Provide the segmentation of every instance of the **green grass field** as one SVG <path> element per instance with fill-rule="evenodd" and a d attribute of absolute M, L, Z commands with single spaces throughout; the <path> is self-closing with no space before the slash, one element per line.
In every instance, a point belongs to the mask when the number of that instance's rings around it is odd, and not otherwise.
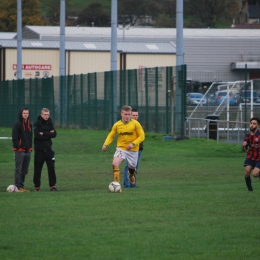
<path fill-rule="evenodd" d="M 60 192 L 49 192 L 46 165 L 43 170 L 41 192 L 37 193 L 33 191 L 33 153 L 25 188 L 30 189 L 31 193 L 8 193 L 5 188 L 13 182 L 14 163 L 11 140 L 0 140 L 0 254 L 0 259 L 109 259 L 206 259 L 259 259 L 260 249 L 259 220 L 260 204 L 259 206 L 260 183 L 258 179 L 253 180 L 254 192 L 248 192 L 243 177 L 243 162 L 245 155 L 237 145 L 194 138 L 182 141 L 162 141 L 162 135 L 147 133 L 140 165 L 137 182 L 139 189 L 123 189 L 123 194 L 108 192 L 108 185 L 112 180 L 111 162 L 115 149 L 115 141 L 106 153 L 100 150 L 108 132 L 104 131 L 57 129 L 57 138 L 53 140 L 56 157 L 57 186 Z M 11 137 L 11 129 L 0 128 L 0 136 Z"/>

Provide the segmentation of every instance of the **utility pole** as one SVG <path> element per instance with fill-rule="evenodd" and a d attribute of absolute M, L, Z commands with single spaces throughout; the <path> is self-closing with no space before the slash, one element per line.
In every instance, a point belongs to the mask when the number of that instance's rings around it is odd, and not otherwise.
<path fill-rule="evenodd" d="M 65 4 L 65 0 L 60 0 L 60 76 L 64 76 L 66 75 L 66 71 L 65 54 L 65 23 L 66 15 Z"/>
<path fill-rule="evenodd" d="M 183 0 L 177 0 L 176 5 L 176 60 L 176 78 L 175 101 L 175 109 L 174 114 L 175 112 L 174 121 L 174 133 L 181 135 L 179 136 L 183 136 L 185 135 L 184 131 L 185 127 L 184 128 L 185 120 L 185 110 L 184 105 L 185 103 L 184 98 L 185 90 L 185 86 L 183 83 L 184 58 L 183 45 Z M 185 81 L 186 83 L 186 78 Z"/>
<path fill-rule="evenodd" d="M 112 121 L 115 122 L 117 121 L 117 0 L 112 0 L 111 11 L 111 69 L 113 77 L 111 78 L 113 78 L 112 83 L 113 81 L 113 116 Z"/>
<path fill-rule="evenodd" d="M 183 41 L 183 0 L 177 0 L 176 5 L 176 31 L 177 35 L 176 40 L 176 65 L 179 66 L 184 64 L 184 60 Z"/>
<path fill-rule="evenodd" d="M 66 72 L 65 51 L 65 18 L 66 20 L 65 0 L 60 0 L 60 65 L 59 63 L 60 68 L 60 72 L 59 81 L 60 79 L 59 86 L 59 94 L 58 111 L 59 115 L 58 116 L 60 120 L 60 125 L 64 127 L 67 123 L 67 105 L 66 84 Z"/>
<path fill-rule="evenodd" d="M 22 79 L 22 0 L 17 0 L 17 79 Z"/>

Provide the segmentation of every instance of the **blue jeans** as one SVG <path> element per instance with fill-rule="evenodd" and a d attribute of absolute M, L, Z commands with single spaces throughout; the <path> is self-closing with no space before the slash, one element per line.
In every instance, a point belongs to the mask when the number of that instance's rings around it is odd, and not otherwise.
<path fill-rule="evenodd" d="M 129 177 L 128 172 L 129 168 L 128 170 L 128 162 L 126 161 L 125 160 L 124 176 L 124 188 L 130 187 Z M 138 154 L 138 158 L 136 167 L 135 176 L 135 181 L 137 177 L 137 175 L 136 177 L 139 165 L 140 158 L 142 153 L 142 151 L 139 151 Z M 136 182 L 135 185 L 136 187 Z"/>

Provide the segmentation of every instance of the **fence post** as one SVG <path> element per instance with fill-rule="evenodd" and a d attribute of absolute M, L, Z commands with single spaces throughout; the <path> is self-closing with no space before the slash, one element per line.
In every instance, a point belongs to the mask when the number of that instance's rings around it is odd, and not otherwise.
<path fill-rule="evenodd" d="M 247 84 L 247 64 L 245 64 L 245 117 L 244 121 L 247 122 L 247 100 L 246 96 Z M 247 131 L 246 132 L 246 127 L 245 130 L 245 135 Z"/>
<path fill-rule="evenodd" d="M 171 104 L 172 98 L 171 100 L 172 91 L 171 87 L 172 81 L 172 67 L 166 67 L 166 134 L 168 134 L 171 130 L 170 131 L 171 123 L 171 116 L 170 118 L 171 112 Z"/>
<path fill-rule="evenodd" d="M 155 114 L 157 121 L 156 119 L 156 124 L 155 129 L 157 133 L 158 131 L 159 128 L 158 127 L 159 120 L 158 119 L 158 95 L 159 97 L 158 88 L 158 67 L 156 67 L 155 70 Z"/>
<path fill-rule="evenodd" d="M 184 137 L 185 133 L 184 132 L 185 125 L 186 107 L 186 96 L 185 92 L 186 88 L 186 65 L 176 66 L 176 68 L 177 82 L 175 94 L 175 116 L 174 125 L 175 133 L 181 135 L 179 136 Z"/>
<path fill-rule="evenodd" d="M 148 70 L 149 69 L 145 68 L 145 99 L 146 115 L 146 127 L 144 128 L 149 129 L 150 122 L 148 121 L 150 120 L 149 115 L 149 99 L 148 84 Z"/>

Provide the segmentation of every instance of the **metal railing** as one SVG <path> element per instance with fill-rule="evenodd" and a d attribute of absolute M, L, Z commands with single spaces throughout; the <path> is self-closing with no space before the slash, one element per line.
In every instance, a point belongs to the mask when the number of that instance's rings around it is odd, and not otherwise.
<path fill-rule="evenodd" d="M 186 136 L 190 137 L 203 138 L 208 139 L 206 140 L 213 139 L 217 141 L 217 142 L 222 141 L 239 144 L 243 142 L 245 134 L 248 130 L 249 124 L 248 122 L 235 121 L 217 120 L 210 119 L 194 118 L 186 118 Z"/>

